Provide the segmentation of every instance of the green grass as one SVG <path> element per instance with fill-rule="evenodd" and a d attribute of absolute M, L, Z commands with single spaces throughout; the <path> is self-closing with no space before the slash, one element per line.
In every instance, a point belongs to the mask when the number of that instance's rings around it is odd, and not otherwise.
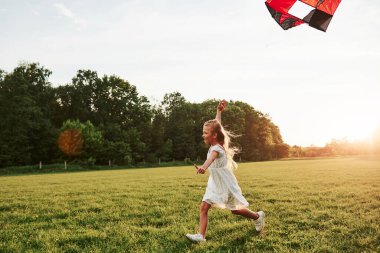
<path fill-rule="evenodd" d="M 193 244 L 184 237 L 185 233 L 198 231 L 198 209 L 207 181 L 208 175 L 196 175 L 194 167 L 181 167 L 117 170 L 34 175 L 0 176 L 0 252 L 211 252 L 380 252 L 380 157 L 346 158 L 248 163 L 242 164 L 235 173 L 245 196 L 255 211 L 261 209 L 266 212 L 266 227 L 264 233 L 258 234 L 248 219 L 232 215 L 227 210 L 211 209 L 209 215 L 209 227 L 206 244 Z"/>

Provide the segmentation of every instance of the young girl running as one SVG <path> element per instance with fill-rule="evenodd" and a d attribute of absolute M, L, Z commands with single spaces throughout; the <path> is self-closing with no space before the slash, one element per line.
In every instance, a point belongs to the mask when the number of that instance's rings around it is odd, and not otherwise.
<path fill-rule="evenodd" d="M 232 214 L 239 215 L 252 219 L 257 231 L 261 231 L 264 227 L 264 212 L 260 211 L 256 213 L 247 208 L 249 204 L 243 196 L 233 171 L 238 166 L 232 159 L 235 150 L 229 147 L 230 136 L 228 132 L 224 130 L 221 124 L 221 112 L 226 108 L 227 104 L 225 100 L 222 100 L 217 107 L 216 119 L 205 122 L 203 128 L 203 138 L 205 143 L 210 146 L 207 156 L 207 159 L 201 167 L 196 166 L 197 173 L 204 174 L 207 169 L 209 169 L 209 177 L 204 197 L 200 206 L 200 211 L 199 232 L 196 234 L 186 234 L 187 238 L 194 242 L 201 242 L 206 241 L 205 237 L 208 223 L 208 212 L 211 207 L 226 208 L 230 210 Z"/>

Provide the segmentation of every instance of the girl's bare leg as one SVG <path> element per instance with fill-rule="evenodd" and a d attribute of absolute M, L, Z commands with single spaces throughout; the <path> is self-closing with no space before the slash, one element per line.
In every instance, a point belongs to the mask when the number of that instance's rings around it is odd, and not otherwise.
<path fill-rule="evenodd" d="M 256 220 L 260 217 L 259 216 L 257 213 L 250 210 L 246 208 L 238 210 L 231 210 L 231 214 L 232 213 L 236 215 L 239 215 L 249 218 Z"/>
<path fill-rule="evenodd" d="M 199 233 L 203 235 L 203 238 L 205 238 L 206 230 L 207 230 L 208 218 L 208 211 L 211 207 L 211 205 L 206 202 L 202 201 L 201 205 L 200 206 L 200 216 L 199 229 Z"/>

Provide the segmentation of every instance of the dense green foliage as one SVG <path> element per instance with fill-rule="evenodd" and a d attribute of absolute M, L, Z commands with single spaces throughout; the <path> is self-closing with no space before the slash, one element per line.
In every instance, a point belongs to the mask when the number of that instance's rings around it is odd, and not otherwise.
<path fill-rule="evenodd" d="M 117 170 L 18 176 L 0 176 L 0 252 L 271 252 L 380 252 L 380 157 L 359 158 L 346 158 L 244 163 L 235 172 L 243 193 L 254 211 L 261 209 L 266 212 L 266 227 L 262 235 L 256 232 L 250 220 L 232 215 L 227 210 L 211 209 L 209 216 L 209 226 L 206 244 L 193 244 L 183 235 L 197 231 L 199 206 L 207 181 L 207 175 L 196 175 L 193 167 L 179 167 Z"/>
<path fill-rule="evenodd" d="M 63 123 L 63 125 L 60 130 L 60 137 L 68 130 L 75 129 L 76 132 L 80 137 L 82 145 L 80 145 L 78 155 L 80 155 L 82 162 L 83 160 L 89 165 L 94 165 L 95 161 L 94 156 L 101 147 L 103 143 L 103 140 L 101 132 L 95 128 L 93 124 L 89 121 L 82 123 L 78 120 L 68 120 Z M 69 154 L 62 152 L 66 155 L 72 157 L 77 155 Z"/>
<path fill-rule="evenodd" d="M 0 72 L 0 167 L 38 164 L 41 160 L 44 164 L 61 162 L 64 160 L 75 161 L 86 164 L 105 164 L 132 165 L 141 162 L 156 162 L 194 160 L 204 159 L 206 153 L 201 136 L 203 122 L 214 117 L 218 100 L 208 100 L 202 103 L 190 103 L 178 92 L 166 94 L 161 103 L 154 106 L 150 104 L 147 98 L 138 94 L 136 87 L 116 76 L 107 76 L 99 77 L 96 72 L 89 70 L 79 70 L 71 83 L 54 88 L 48 79 L 52 72 L 37 64 L 21 64 L 10 73 Z M 229 106 L 223 115 L 223 124 L 237 136 L 233 143 L 241 151 L 235 159 L 249 161 L 267 160 L 287 157 L 289 146 L 284 144 L 278 127 L 272 123 L 269 117 L 245 103 L 237 101 L 230 101 Z M 82 130 L 85 124 L 88 131 L 83 144 L 83 152 L 76 157 L 64 155 L 58 148 L 57 141 L 60 133 L 69 125 Z"/>

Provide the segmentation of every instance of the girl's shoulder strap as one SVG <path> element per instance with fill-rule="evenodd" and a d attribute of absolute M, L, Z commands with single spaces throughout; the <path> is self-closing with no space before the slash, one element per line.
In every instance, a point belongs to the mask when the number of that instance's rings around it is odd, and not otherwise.
<path fill-rule="evenodd" d="M 213 146 L 212 145 L 212 150 L 218 152 L 219 153 L 221 153 L 217 151 L 222 151 L 226 154 L 227 154 L 225 149 L 222 145 L 218 144 Z"/>
<path fill-rule="evenodd" d="M 218 144 L 215 146 L 218 146 L 225 151 L 225 149 L 222 145 Z"/>

